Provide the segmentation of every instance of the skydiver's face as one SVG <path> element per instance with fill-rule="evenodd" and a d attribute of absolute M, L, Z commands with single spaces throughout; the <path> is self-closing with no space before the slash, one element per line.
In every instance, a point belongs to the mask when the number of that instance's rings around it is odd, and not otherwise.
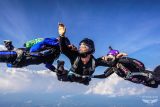
<path fill-rule="evenodd" d="M 84 53 L 89 51 L 89 47 L 84 43 L 81 43 L 79 47 L 79 51 L 80 53 Z"/>
<path fill-rule="evenodd" d="M 111 55 L 108 55 L 108 59 L 106 60 L 110 61 L 114 61 L 115 60 L 115 56 Z"/>

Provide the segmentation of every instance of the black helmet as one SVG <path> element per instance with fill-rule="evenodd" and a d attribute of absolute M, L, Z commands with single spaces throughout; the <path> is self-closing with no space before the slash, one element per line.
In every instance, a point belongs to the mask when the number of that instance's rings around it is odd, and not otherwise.
<path fill-rule="evenodd" d="M 95 48 L 93 40 L 86 38 L 84 38 L 79 44 L 79 46 L 83 43 L 89 47 L 89 51 L 87 52 L 81 53 L 79 53 L 84 55 L 85 53 L 85 55 L 92 54 L 95 52 Z"/>

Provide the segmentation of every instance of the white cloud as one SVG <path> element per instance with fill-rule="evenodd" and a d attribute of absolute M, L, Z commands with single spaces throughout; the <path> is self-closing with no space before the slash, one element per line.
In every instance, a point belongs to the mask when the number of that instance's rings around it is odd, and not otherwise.
<path fill-rule="evenodd" d="M 58 81 L 55 73 L 48 70 L 40 70 L 38 71 L 25 68 L 12 68 L 0 67 L 0 94 L 14 93 L 25 92 L 43 93 L 66 92 L 64 93 L 75 94 L 77 93 L 77 91 L 82 94 L 88 87 L 78 83 L 64 82 Z"/>
<path fill-rule="evenodd" d="M 41 70 L 37 71 L 31 70 L 24 68 L 10 68 L 0 67 L 1 70 L 0 75 L 0 93 L 6 94 L 7 93 L 27 92 L 38 92 L 45 93 L 62 92 L 67 93 L 67 95 L 60 97 L 63 99 L 67 99 L 73 96 L 74 95 L 80 94 L 90 94 L 105 95 L 113 97 L 116 96 L 138 95 L 145 93 L 149 88 L 139 84 L 135 84 L 127 81 L 125 81 L 119 77 L 113 74 L 112 76 L 107 79 L 106 79 L 99 81 L 95 81 L 94 78 L 89 86 L 85 86 L 81 84 L 77 83 L 63 82 L 58 81 L 56 76 L 55 73 L 51 72 L 48 70 Z"/>
<path fill-rule="evenodd" d="M 85 94 L 92 94 L 107 95 L 112 97 L 117 96 L 133 95 L 137 95 L 145 93 L 148 88 L 145 87 L 139 84 L 135 84 L 127 81 L 125 81 L 121 78 L 119 77 L 115 74 L 111 75 L 108 79 L 103 80 L 99 82 L 95 85 L 91 87 L 87 90 Z M 135 85 L 139 85 L 138 87 Z"/>
<path fill-rule="evenodd" d="M 37 71 L 35 71 L 31 72 L 33 71 L 24 68 L 20 69 L 12 68 L 0 68 L 2 71 L 1 70 L 0 81 L 0 92 L 4 93 L 8 93 L 17 92 L 25 91 L 36 88 L 38 90 L 40 87 L 36 87 L 36 86 L 40 86 L 41 80 L 41 78 L 44 78 L 42 77 L 48 78 L 46 77 L 44 77 L 47 75 L 51 77 L 54 75 L 49 75 L 47 72 L 47 70 L 45 74 L 43 73 L 38 73 L 39 71 L 36 73 L 32 73 Z M 43 85 L 47 87 L 50 84 L 45 84 Z M 45 89 L 42 85 L 41 88 L 42 86 L 43 87 L 45 91 Z M 44 76 L 42 76 L 43 74 Z M 37 77 L 37 81 L 36 79 Z"/>
<path fill-rule="evenodd" d="M 19 91 L 26 88 L 26 87 L 30 82 L 29 77 L 28 79 L 27 75 L 23 75 L 25 74 L 21 72 L 16 72 L 15 69 L 10 70 L 6 69 L 5 71 L 3 68 L 3 73 L 1 70 L 0 83 L 0 91 L 5 92 L 12 92 Z"/>
<path fill-rule="evenodd" d="M 5 50 L 7 49 L 3 46 L 5 45 L 0 45 L 0 50 Z"/>

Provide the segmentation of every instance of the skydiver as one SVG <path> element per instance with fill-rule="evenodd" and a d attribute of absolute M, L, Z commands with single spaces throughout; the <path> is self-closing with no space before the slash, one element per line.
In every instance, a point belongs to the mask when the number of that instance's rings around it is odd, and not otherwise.
<path fill-rule="evenodd" d="M 57 38 L 45 38 L 37 42 L 32 44 L 34 46 L 30 46 L 30 48 L 17 48 L 17 49 L 13 47 L 12 41 L 4 41 L 5 47 L 8 49 L 4 51 L 0 51 L 0 62 L 8 63 L 7 64 L 7 66 L 10 67 L 15 67 L 17 68 L 26 66 L 31 65 L 44 63 L 46 68 L 51 69 L 49 70 L 55 71 L 55 67 L 52 65 L 55 59 L 57 59 L 59 57 L 60 53 L 59 43 Z"/>
<path fill-rule="evenodd" d="M 99 66 L 113 66 L 115 62 L 109 63 L 108 62 L 103 60 L 102 57 L 101 57 L 97 59 L 93 56 L 94 51 L 95 53 L 95 48 L 94 43 L 91 39 L 85 38 L 79 43 L 79 49 L 78 49 L 73 45 L 69 45 L 65 43 L 70 40 L 65 36 L 66 29 L 64 24 L 60 23 L 58 26 L 59 37 L 61 53 L 68 57 L 70 61 L 71 65 L 72 66 L 70 70 L 65 70 L 64 67 L 64 61 L 58 61 L 57 64 L 57 74 L 58 80 L 62 81 L 66 81 L 75 82 L 81 83 L 85 85 L 89 85 L 91 78 L 90 78 L 94 72 L 96 67 Z"/>
<path fill-rule="evenodd" d="M 133 58 L 126 57 L 124 57 L 128 55 L 125 53 L 121 53 L 117 50 L 113 50 L 110 46 L 110 50 L 107 55 L 109 57 L 104 57 L 106 58 L 105 60 L 117 62 L 118 63 L 114 66 L 116 67 L 111 67 L 105 70 L 104 74 L 97 75 L 93 75 L 92 78 L 102 78 L 100 79 L 106 78 L 113 74 L 114 72 L 119 76 L 125 79 L 135 83 L 141 83 L 145 85 L 153 88 L 157 88 L 159 83 L 158 82 L 160 79 L 158 76 L 160 72 L 160 66 L 156 67 L 156 68 L 153 72 L 149 70 L 147 70 L 142 62 L 138 60 Z"/>

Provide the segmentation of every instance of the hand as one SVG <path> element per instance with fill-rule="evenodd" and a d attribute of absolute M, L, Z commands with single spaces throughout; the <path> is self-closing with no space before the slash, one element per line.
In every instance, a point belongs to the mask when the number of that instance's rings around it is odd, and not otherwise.
<path fill-rule="evenodd" d="M 107 55 L 107 56 L 102 57 L 103 60 L 108 62 L 112 62 L 115 61 L 116 57 L 115 57 L 111 55 Z"/>
<path fill-rule="evenodd" d="M 71 50 L 76 51 L 78 50 L 76 46 L 72 45 L 68 45 L 69 48 L 71 48 Z"/>
<path fill-rule="evenodd" d="M 61 23 L 59 23 L 58 26 L 58 32 L 60 36 L 64 37 L 66 30 L 65 25 Z"/>
<path fill-rule="evenodd" d="M 128 56 L 127 55 L 126 53 L 119 53 L 116 57 L 116 58 L 120 58 L 124 56 Z"/>
<path fill-rule="evenodd" d="M 108 56 L 103 56 L 102 59 L 106 61 L 108 61 L 110 57 Z"/>

